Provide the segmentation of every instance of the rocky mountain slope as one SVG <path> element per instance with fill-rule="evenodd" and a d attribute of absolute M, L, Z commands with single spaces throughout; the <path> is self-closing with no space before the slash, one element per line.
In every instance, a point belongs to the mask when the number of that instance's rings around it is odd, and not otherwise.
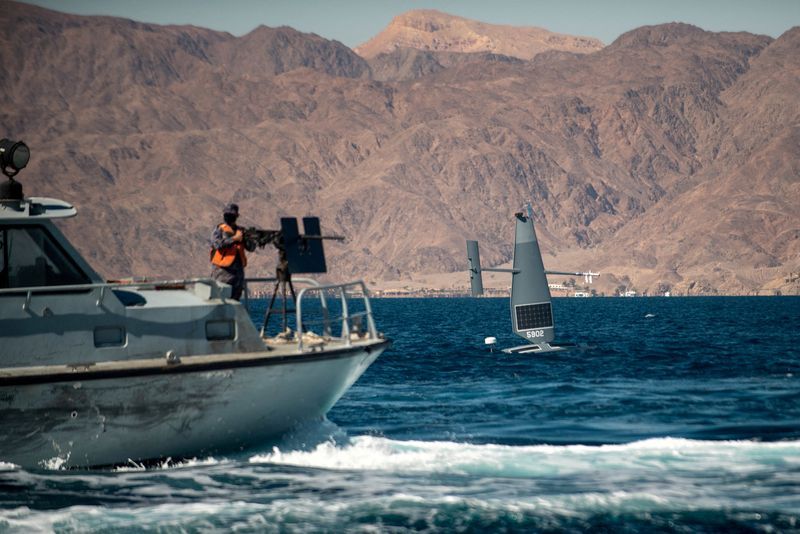
<path fill-rule="evenodd" d="M 204 275 L 208 272 L 207 239 L 225 203 L 236 200 L 242 207 L 244 223 L 274 229 L 280 216 L 320 215 L 324 230 L 348 235 L 347 243 L 327 245 L 333 276 L 364 276 L 369 282 L 405 281 L 452 271 L 443 283 L 464 285 L 465 238 L 480 239 L 484 264 L 499 264 L 511 260 L 511 214 L 528 201 L 533 202 L 539 236 L 550 268 L 591 268 L 605 272 L 597 289 L 608 292 L 621 285 L 649 292 L 744 293 L 760 290 L 797 291 L 797 284 L 784 282 L 791 272 L 800 272 L 800 132 L 800 40 L 797 27 L 776 39 L 744 33 L 711 33 L 682 23 L 638 28 L 593 54 L 544 51 L 529 61 L 496 53 L 459 53 L 402 49 L 368 61 L 339 43 L 286 28 L 259 28 L 241 37 L 190 26 L 159 26 L 112 18 L 71 16 L 8 1 L 0 14 L 0 115 L 3 136 L 24 139 L 32 148 L 31 165 L 19 176 L 29 194 L 61 197 L 79 206 L 79 216 L 65 224 L 66 233 L 106 277 Z M 250 274 L 272 274 L 274 252 L 254 254 Z"/>
<path fill-rule="evenodd" d="M 544 51 L 553 50 L 577 53 L 590 53 L 601 49 L 603 44 L 594 38 L 558 34 L 542 28 L 489 24 L 432 10 L 413 10 L 395 17 L 383 31 L 365 43 L 355 48 L 355 52 L 368 59 L 383 54 L 389 54 L 398 49 L 407 48 L 428 51 L 468 53 L 486 52 L 529 60 Z"/>

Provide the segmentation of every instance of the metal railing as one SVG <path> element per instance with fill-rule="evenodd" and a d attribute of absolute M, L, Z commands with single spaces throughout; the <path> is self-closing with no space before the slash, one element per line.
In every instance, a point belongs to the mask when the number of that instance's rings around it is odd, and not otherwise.
<path fill-rule="evenodd" d="M 357 320 L 360 325 L 365 318 L 367 322 L 367 331 L 368 339 L 377 339 L 378 335 L 373 317 L 367 289 L 363 281 L 359 280 L 340 284 L 318 285 L 302 289 L 297 296 L 296 310 L 297 314 L 298 350 L 303 351 L 303 317 L 302 313 L 303 299 L 308 293 L 319 292 L 323 310 L 323 329 L 330 335 L 332 323 L 324 296 L 325 292 L 331 292 L 340 299 L 342 310 L 338 319 L 341 323 L 341 337 L 347 347 L 352 346 L 352 338 L 351 333 L 362 333 L 353 331 L 353 326 Z M 364 311 L 353 313 L 349 313 L 347 288 L 356 287 L 361 287 L 360 296 L 364 306 Z"/>
<path fill-rule="evenodd" d="M 243 293 L 243 305 L 249 314 L 252 313 L 250 305 L 250 283 L 277 283 L 277 278 L 273 277 L 267 277 L 265 278 L 246 278 Z M 292 283 L 306 284 L 310 286 L 317 287 L 321 284 L 315 279 L 303 277 L 292 277 Z M 260 334 L 262 338 L 266 336 L 267 323 L 270 312 L 269 307 L 266 311 L 263 323 L 261 327 Z M 323 313 L 327 315 L 327 302 L 324 293 L 320 295 Z M 330 335 L 330 328 L 324 330 L 323 335 Z M 284 306 L 282 314 L 286 314 L 288 310 Z M 273 291 L 277 291 L 278 287 L 276 286 Z M 273 303 L 271 300 L 270 305 Z"/>
<path fill-rule="evenodd" d="M 38 294 L 52 295 L 54 294 L 84 292 L 91 292 L 99 289 L 99 294 L 96 303 L 97 308 L 102 305 L 108 290 L 121 289 L 155 290 L 176 289 L 182 289 L 189 285 L 203 284 L 215 287 L 216 283 L 212 278 L 193 278 L 184 279 L 149 281 L 134 281 L 104 282 L 81 284 L 7 288 L 0 289 L 0 295 L 25 295 L 25 300 L 22 306 L 23 310 L 29 310 L 33 295 Z"/>
<path fill-rule="evenodd" d="M 347 347 L 352 345 L 352 333 L 367 339 L 377 339 L 378 335 L 372 313 L 368 291 L 364 282 L 360 280 L 345 283 L 322 285 L 312 278 L 292 277 L 292 283 L 307 284 L 296 294 L 295 310 L 288 310 L 295 314 L 296 337 L 298 345 L 298 350 L 302 350 L 305 342 L 304 337 L 309 327 L 321 326 L 323 338 L 341 340 Z M 312 294 L 319 298 L 319 311 L 322 319 L 312 320 L 303 317 L 304 301 L 307 305 Z M 246 308 L 250 311 L 250 283 L 277 283 L 276 278 L 247 278 L 246 281 L 243 301 Z M 360 297 L 364 311 L 351 312 L 347 299 Z M 341 312 L 333 317 L 328 302 L 329 296 L 337 299 L 341 305 Z M 335 324 L 341 325 L 340 335 L 337 339 L 333 334 Z M 267 326 L 266 317 L 261 329 L 262 337 L 266 335 Z M 366 331 L 361 330 L 366 321 Z"/>
<path fill-rule="evenodd" d="M 264 284 L 269 283 L 276 283 L 278 278 L 272 277 L 254 277 L 252 278 L 246 278 L 242 298 L 245 309 L 250 313 L 250 283 L 260 283 Z M 307 284 L 311 286 L 320 286 L 319 282 L 315 279 L 303 277 L 292 277 L 292 282 Z"/>
<path fill-rule="evenodd" d="M 305 328 L 321 324 L 323 337 L 333 339 L 333 324 L 340 323 L 340 339 L 347 346 L 352 346 L 352 334 L 358 334 L 360 339 L 378 339 L 378 335 L 373 316 L 367 288 L 364 282 L 360 280 L 337 284 L 320 285 L 315 279 L 296 277 L 292 281 L 309 285 L 300 290 L 296 299 L 296 330 L 299 350 L 303 350 Z M 22 307 L 24 311 L 30 311 L 32 298 L 38 294 L 50 295 L 80 292 L 90 292 L 97 296 L 95 306 L 101 307 L 106 296 L 114 289 L 160 290 L 173 289 L 183 289 L 187 286 L 198 284 L 210 285 L 213 299 L 217 292 L 212 288 L 219 287 L 217 282 L 209 278 L 192 278 L 175 280 L 105 282 L 56 286 L 50 286 L 0 289 L 0 295 L 25 295 Z M 312 294 L 317 294 L 320 304 L 321 320 L 304 320 L 302 310 Z M 332 296 L 341 302 L 341 312 L 333 318 L 327 300 Z M 351 312 L 348 303 L 348 298 L 360 298 L 363 304 L 363 311 Z M 262 283 L 275 282 L 275 278 L 247 278 L 248 282 Z M 244 306 L 249 306 L 249 297 L 246 285 L 244 297 Z M 367 328 L 363 331 L 364 321 Z"/>

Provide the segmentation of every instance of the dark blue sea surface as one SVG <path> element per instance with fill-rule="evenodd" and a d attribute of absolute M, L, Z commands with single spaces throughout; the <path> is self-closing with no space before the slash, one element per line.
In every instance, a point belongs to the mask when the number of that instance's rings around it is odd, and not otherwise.
<path fill-rule="evenodd" d="M 486 348 L 483 338 L 496 335 L 500 348 L 523 343 L 511 333 L 508 299 L 377 299 L 372 302 L 378 326 L 394 342 L 328 414 L 328 420 L 299 429 L 283 441 L 235 456 L 199 459 L 144 469 L 136 466 L 104 471 L 25 470 L 0 462 L 0 531 L 117 532 L 221 532 L 527 532 L 531 531 L 686 532 L 800 532 L 800 297 L 555 299 L 553 306 L 559 340 L 580 343 L 578 350 L 547 355 L 509 355 Z"/>

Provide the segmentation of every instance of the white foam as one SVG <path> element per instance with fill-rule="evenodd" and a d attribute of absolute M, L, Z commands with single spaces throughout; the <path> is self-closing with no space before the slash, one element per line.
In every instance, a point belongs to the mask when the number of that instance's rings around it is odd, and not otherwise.
<path fill-rule="evenodd" d="M 112 471 L 119 472 L 136 472 L 152 470 L 167 470 L 198 467 L 201 466 L 211 466 L 218 465 L 226 461 L 225 459 L 219 460 L 212 457 L 204 459 L 199 459 L 195 458 L 182 460 L 175 462 L 169 457 L 157 465 L 147 467 L 139 463 L 129 460 L 129 465 L 115 467 Z"/>
<path fill-rule="evenodd" d="M 65 464 L 68 462 L 70 454 L 67 453 L 66 457 L 58 456 L 53 457 L 49 459 L 40 461 L 39 463 L 42 468 L 50 470 L 58 470 L 65 469 Z"/>
<path fill-rule="evenodd" d="M 341 447 L 331 442 L 324 443 L 309 451 L 282 451 L 275 447 L 271 453 L 253 456 L 249 462 L 298 466 L 340 470 L 369 470 L 412 473 L 445 473 L 511 477 L 555 476 L 600 471 L 615 472 L 621 470 L 664 472 L 677 468 L 691 472 L 712 469 L 738 473 L 772 467 L 777 463 L 794 464 L 800 456 L 800 441 L 766 443 L 751 441 L 701 441 L 678 438 L 656 438 L 626 444 L 593 446 L 576 445 L 556 446 L 552 445 L 512 446 L 491 444 L 479 445 L 449 442 L 398 441 L 372 436 L 360 436 L 352 439 L 348 445 Z"/>
<path fill-rule="evenodd" d="M 329 441 L 307 451 L 278 450 L 249 458 L 252 465 L 264 463 L 330 470 L 321 472 L 249 468 L 223 459 L 194 460 L 156 468 L 171 470 L 166 477 L 137 472 L 121 475 L 112 483 L 125 485 L 133 499 L 155 500 L 158 504 L 128 507 L 100 506 L 75 506 L 52 511 L 23 508 L 0 510 L 0 530 L 47 532 L 54 530 L 113 530 L 117 528 L 214 530 L 225 524 L 230 530 L 269 530 L 270 524 L 314 525 L 315 529 L 335 531 L 364 517 L 388 513 L 404 515 L 410 525 L 418 520 L 431 526 L 434 512 L 444 521 L 449 517 L 463 517 L 465 511 L 484 522 L 499 517 L 537 517 L 558 527 L 560 518 L 581 517 L 599 512 L 647 514 L 665 511 L 729 510 L 744 506 L 752 510 L 796 511 L 798 500 L 790 495 L 783 497 L 773 491 L 751 491 L 748 485 L 764 475 L 779 488 L 800 487 L 800 441 L 765 443 L 753 441 L 701 441 L 673 438 L 659 438 L 618 445 L 515 446 L 448 442 L 401 441 L 371 436 L 358 436 L 341 446 Z M 236 488 L 211 476 L 222 469 L 239 478 Z M 166 479 L 192 479 L 192 485 L 166 483 Z M 73 474 L 95 484 L 94 475 Z M 179 468 L 212 465 L 211 470 Z M 174 497 L 193 502 L 172 502 Z M 750 478 L 750 472 L 757 472 L 759 478 Z M 361 471 L 358 477 L 346 471 Z"/>
<path fill-rule="evenodd" d="M 20 468 L 18 465 L 12 463 L 4 462 L 0 461 L 0 471 L 11 471 L 16 470 Z"/>
<path fill-rule="evenodd" d="M 49 511 L 32 510 L 26 507 L 4 511 L 0 510 L 0 530 L 7 528 L 12 532 L 34 533 L 60 531 L 105 531 L 123 528 L 139 530 L 154 529 L 161 531 L 174 529 L 184 531 L 186 523 L 192 523 L 192 529 L 214 531 L 214 520 L 221 517 L 229 517 L 234 520 L 263 510 L 263 505 L 245 503 L 238 501 L 228 502 L 213 502 L 165 504 L 138 508 L 118 508 L 83 506 L 75 506 Z"/>

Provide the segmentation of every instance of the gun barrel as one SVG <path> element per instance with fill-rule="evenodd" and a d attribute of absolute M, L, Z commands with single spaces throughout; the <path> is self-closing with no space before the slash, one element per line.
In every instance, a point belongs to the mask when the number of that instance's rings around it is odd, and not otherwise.
<path fill-rule="evenodd" d="M 277 230 L 266 230 L 253 227 L 250 227 L 243 230 L 244 238 L 246 244 L 246 248 L 251 251 L 255 250 L 255 248 L 263 248 L 270 244 L 275 244 L 277 245 L 280 240 L 281 232 Z"/>

